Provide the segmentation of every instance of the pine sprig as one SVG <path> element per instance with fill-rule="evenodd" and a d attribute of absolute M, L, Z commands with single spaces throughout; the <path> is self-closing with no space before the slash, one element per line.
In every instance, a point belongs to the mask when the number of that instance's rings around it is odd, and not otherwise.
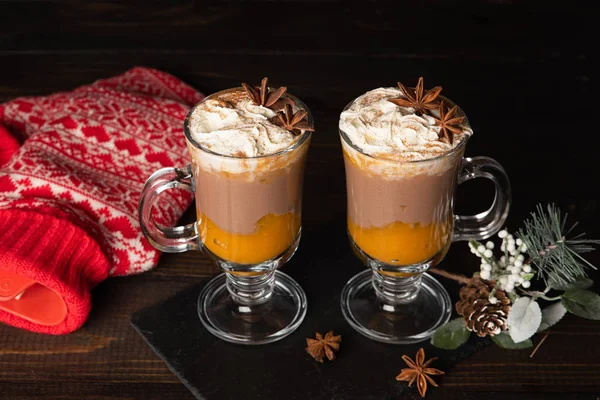
<path fill-rule="evenodd" d="M 548 286 L 552 282 L 564 285 L 571 283 L 578 279 L 586 276 L 585 268 L 597 269 L 593 265 L 583 258 L 581 254 L 594 250 L 593 244 L 600 244 L 600 240 L 585 239 L 584 232 L 570 238 L 566 237 L 575 229 L 576 223 L 566 230 L 567 213 L 563 217 L 559 209 L 554 204 L 548 204 L 546 211 L 541 205 L 537 205 L 536 212 L 532 213 L 530 218 L 524 222 L 524 227 L 516 235 L 526 244 L 531 263 L 536 266 L 541 277 Z"/>

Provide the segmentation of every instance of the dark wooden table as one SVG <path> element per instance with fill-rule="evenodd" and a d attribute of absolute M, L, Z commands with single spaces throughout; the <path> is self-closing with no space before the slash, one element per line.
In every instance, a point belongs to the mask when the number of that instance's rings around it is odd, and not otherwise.
<path fill-rule="evenodd" d="M 4 1 L 0 4 L 0 101 L 69 89 L 141 64 L 167 70 L 207 93 L 249 82 L 257 82 L 266 74 L 276 86 L 285 84 L 314 110 L 317 129 L 309 156 L 305 192 L 304 225 L 307 231 L 321 229 L 343 234 L 345 221 L 345 187 L 341 152 L 336 127 L 340 111 L 348 101 L 367 90 L 401 81 L 411 84 L 423 75 L 427 86 L 438 85 L 467 112 L 476 133 L 466 154 L 491 156 L 503 163 L 512 179 L 515 203 L 507 225 L 515 230 L 538 202 L 552 201 L 571 212 L 591 237 L 600 237 L 597 134 L 597 108 L 592 91 L 592 50 L 586 40 L 597 25 L 593 12 L 573 2 L 532 6 L 529 2 L 496 0 L 478 4 L 467 2 L 445 7 L 432 1 L 388 3 L 362 2 L 360 6 L 336 1 L 298 1 L 249 3 L 172 1 L 166 6 L 128 2 Z M 0 397 L 4 399 L 109 399 L 192 399 L 191 395 L 128 324 L 131 314 L 218 272 L 200 252 L 176 255 L 164 255 L 156 269 L 141 276 L 106 280 L 93 291 L 93 311 L 84 327 L 71 335 L 55 337 L 34 334 L 0 325 Z M 600 391 L 599 323 L 568 316 L 553 331 L 532 360 L 528 351 L 506 351 L 490 346 L 450 369 L 432 398 L 456 398 L 458 389 L 470 392 L 469 398 L 501 399 L 596 398 Z M 483 182 L 468 182 L 458 193 L 458 211 L 480 211 L 490 199 L 493 191 Z M 478 266 L 465 244 L 455 244 L 445 262 L 457 271 L 471 273 Z M 325 242 L 318 248 L 300 248 L 317 256 L 328 249 Z M 600 266 L 600 253 L 593 253 L 588 259 Z"/>

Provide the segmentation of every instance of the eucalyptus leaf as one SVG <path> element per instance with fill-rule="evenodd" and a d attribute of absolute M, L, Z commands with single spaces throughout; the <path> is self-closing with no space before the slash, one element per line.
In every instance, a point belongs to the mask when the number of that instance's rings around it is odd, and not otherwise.
<path fill-rule="evenodd" d="M 450 321 L 436 330 L 432 337 L 431 342 L 435 347 L 450 350 L 456 349 L 466 342 L 469 338 L 471 333 L 466 326 L 463 318 L 458 318 Z"/>
<path fill-rule="evenodd" d="M 527 339 L 537 332 L 537 331 L 542 319 L 542 314 L 538 303 L 533 299 L 529 297 L 520 297 L 511 307 L 507 320 L 507 324 L 509 328 L 510 336 L 516 344 Z"/>
<path fill-rule="evenodd" d="M 568 311 L 576 315 L 587 319 L 600 320 L 600 296 L 593 292 L 581 289 L 571 289 L 563 293 L 561 300 L 563 305 Z"/>
<path fill-rule="evenodd" d="M 513 349 L 513 350 L 529 348 L 533 346 L 532 340 L 527 339 L 518 343 L 515 343 L 509 334 L 503 332 L 503 333 L 498 334 L 491 337 L 494 342 L 500 347 L 506 349 Z"/>
<path fill-rule="evenodd" d="M 538 329 L 538 333 L 539 332 L 543 331 L 554 325 L 561 320 L 564 315 L 566 314 L 567 310 L 561 302 L 556 302 L 542 310 L 542 321 Z"/>
<path fill-rule="evenodd" d="M 552 277 L 550 277 L 548 282 L 551 288 L 558 290 L 564 291 L 572 289 L 586 289 L 590 288 L 593 284 L 593 282 L 590 278 L 584 277 L 577 278 L 576 280 L 568 283 L 564 282 L 559 282 Z"/>

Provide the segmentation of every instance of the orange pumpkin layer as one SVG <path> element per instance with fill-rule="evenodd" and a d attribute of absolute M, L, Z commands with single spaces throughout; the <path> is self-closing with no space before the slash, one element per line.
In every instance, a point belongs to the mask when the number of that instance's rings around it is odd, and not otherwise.
<path fill-rule="evenodd" d="M 207 249 L 222 259 L 236 263 L 245 264 L 256 264 L 273 259 L 285 251 L 293 243 L 300 228 L 301 218 L 293 212 L 282 214 L 267 214 L 257 221 L 255 231 L 250 234 L 239 234 L 227 231 L 218 226 L 206 216 L 202 216 L 198 225 L 199 233 L 202 242 Z"/>
<path fill-rule="evenodd" d="M 401 222 L 396 222 L 380 227 L 361 227 L 348 219 L 348 226 L 350 234 L 355 243 L 368 255 L 384 263 L 392 265 L 407 265 L 416 264 L 430 259 L 446 247 L 449 242 L 451 223 L 434 223 L 424 226 L 418 224 L 409 224 Z"/>

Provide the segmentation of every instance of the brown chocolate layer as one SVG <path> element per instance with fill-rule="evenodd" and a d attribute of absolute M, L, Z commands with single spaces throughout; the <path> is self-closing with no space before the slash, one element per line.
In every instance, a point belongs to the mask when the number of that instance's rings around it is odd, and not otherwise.
<path fill-rule="evenodd" d="M 363 227 L 382 227 L 395 222 L 412 223 L 419 223 L 422 227 L 434 222 L 446 222 L 452 217 L 453 209 L 453 199 L 459 165 L 460 157 L 456 157 L 456 161 L 449 164 L 448 160 L 438 161 L 432 160 L 426 162 L 446 162 L 450 167 L 435 174 L 424 173 L 398 177 L 391 177 L 387 175 L 379 175 L 362 169 L 346 155 L 344 156 L 347 185 L 348 216 L 356 224 Z"/>
<path fill-rule="evenodd" d="M 194 168 L 194 176 L 196 191 L 196 205 L 198 218 L 207 217 L 222 229 L 232 233 L 241 234 L 250 234 L 255 231 L 257 221 L 267 214 L 282 214 L 290 212 L 301 215 L 303 172 L 309 139 L 301 146 L 282 156 L 271 157 L 288 157 L 288 162 L 282 163 L 272 162 L 278 166 L 267 170 L 245 171 L 238 174 L 210 168 L 205 168 L 206 164 L 196 158 L 207 157 L 206 153 L 199 151 L 192 151 L 192 157 Z M 233 159 L 223 159 L 223 163 L 243 163 L 245 159 Z"/>

